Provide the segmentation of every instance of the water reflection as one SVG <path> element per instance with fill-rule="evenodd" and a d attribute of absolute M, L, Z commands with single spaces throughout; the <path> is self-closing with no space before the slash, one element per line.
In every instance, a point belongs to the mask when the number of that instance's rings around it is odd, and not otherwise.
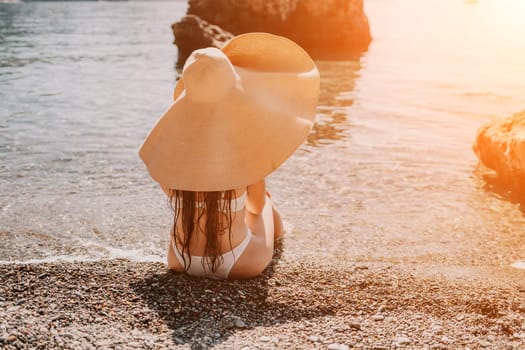
<path fill-rule="evenodd" d="M 353 92 L 356 78 L 358 77 L 361 69 L 361 65 L 359 60 L 351 61 L 317 61 L 316 63 L 320 71 L 321 81 L 321 91 L 315 124 L 307 140 L 307 144 L 313 146 L 320 146 L 330 144 L 338 140 L 346 140 L 349 136 L 347 130 L 350 125 L 347 120 L 348 114 L 348 108 L 353 104 Z"/>

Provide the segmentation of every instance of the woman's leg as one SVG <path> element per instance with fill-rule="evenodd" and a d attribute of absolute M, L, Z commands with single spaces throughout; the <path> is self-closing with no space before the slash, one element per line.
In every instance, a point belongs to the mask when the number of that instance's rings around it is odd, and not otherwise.
<path fill-rule="evenodd" d="M 252 278 L 257 276 L 265 269 L 272 259 L 274 246 L 274 227 L 272 206 L 270 200 L 266 199 L 266 202 L 260 214 L 255 214 L 249 211 L 246 211 L 245 221 L 252 235 L 250 243 L 246 249 L 236 262 L 230 272 L 229 277 L 234 279 L 241 278 Z"/>

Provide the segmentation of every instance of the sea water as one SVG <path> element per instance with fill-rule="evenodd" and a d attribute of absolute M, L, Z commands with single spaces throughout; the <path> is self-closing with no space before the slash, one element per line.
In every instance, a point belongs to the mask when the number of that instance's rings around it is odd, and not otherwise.
<path fill-rule="evenodd" d="M 489 187 L 471 149 L 478 127 L 489 121 L 525 109 L 525 6 L 521 0 L 426 0 L 369 0 L 364 2 L 374 39 L 368 51 L 357 59 L 346 61 L 318 61 L 322 79 L 322 90 L 316 125 L 306 143 L 268 180 L 274 196 L 297 241 L 296 254 L 335 254 L 352 259 L 425 262 L 437 259 L 451 264 L 508 265 L 525 258 L 525 210 Z M 35 262 L 54 260 L 93 260 L 118 257 L 147 261 L 163 261 L 172 216 L 160 189 L 148 175 L 136 152 L 153 123 L 170 105 L 177 74 L 175 66 L 177 54 L 170 25 L 184 15 L 187 6 L 185 1 L 148 2 L 29 2 L 0 4 L 0 240 L 0 261 Z M 320 245 L 313 249 L 299 249 L 301 234 L 318 232 Z M 348 243 L 329 238 L 346 234 Z"/>

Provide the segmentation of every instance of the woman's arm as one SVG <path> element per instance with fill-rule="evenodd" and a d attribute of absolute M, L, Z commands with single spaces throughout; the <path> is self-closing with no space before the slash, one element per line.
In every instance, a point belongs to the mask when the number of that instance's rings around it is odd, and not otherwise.
<path fill-rule="evenodd" d="M 247 187 L 247 191 L 246 210 L 251 213 L 257 215 L 261 214 L 265 205 L 266 199 L 266 194 L 265 179 L 260 181 Z"/>

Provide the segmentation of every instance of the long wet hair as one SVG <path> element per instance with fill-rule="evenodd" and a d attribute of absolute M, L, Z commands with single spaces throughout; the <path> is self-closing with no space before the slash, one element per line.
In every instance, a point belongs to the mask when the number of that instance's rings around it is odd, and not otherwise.
<path fill-rule="evenodd" d="M 190 247 L 191 238 L 200 233 L 204 234 L 206 241 L 205 250 L 203 255 L 202 264 L 203 268 L 208 271 L 215 272 L 219 266 L 223 263 L 223 258 L 220 251 L 219 240 L 219 236 L 227 233 L 231 249 L 233 249 L 231 240 L 232 226 L 235 214 L 232 210 L 231 206 L 231 202 L 234 197 L 235 191 L 233 190 L 206 192 L 200 192 L 176 190 L 170 189 L 168 195 L 168 201 L 174 213 L 174 217 L 172 235 L 176 243 L 175 248 L 177 249 L 182 248 L 179 252 L 183 259 L 185 272 L 191 267 L 191 259 L 186 259 L 191 256 Z M 178 230 L 178 222 L 181 222 L 180 228 Z"/>

